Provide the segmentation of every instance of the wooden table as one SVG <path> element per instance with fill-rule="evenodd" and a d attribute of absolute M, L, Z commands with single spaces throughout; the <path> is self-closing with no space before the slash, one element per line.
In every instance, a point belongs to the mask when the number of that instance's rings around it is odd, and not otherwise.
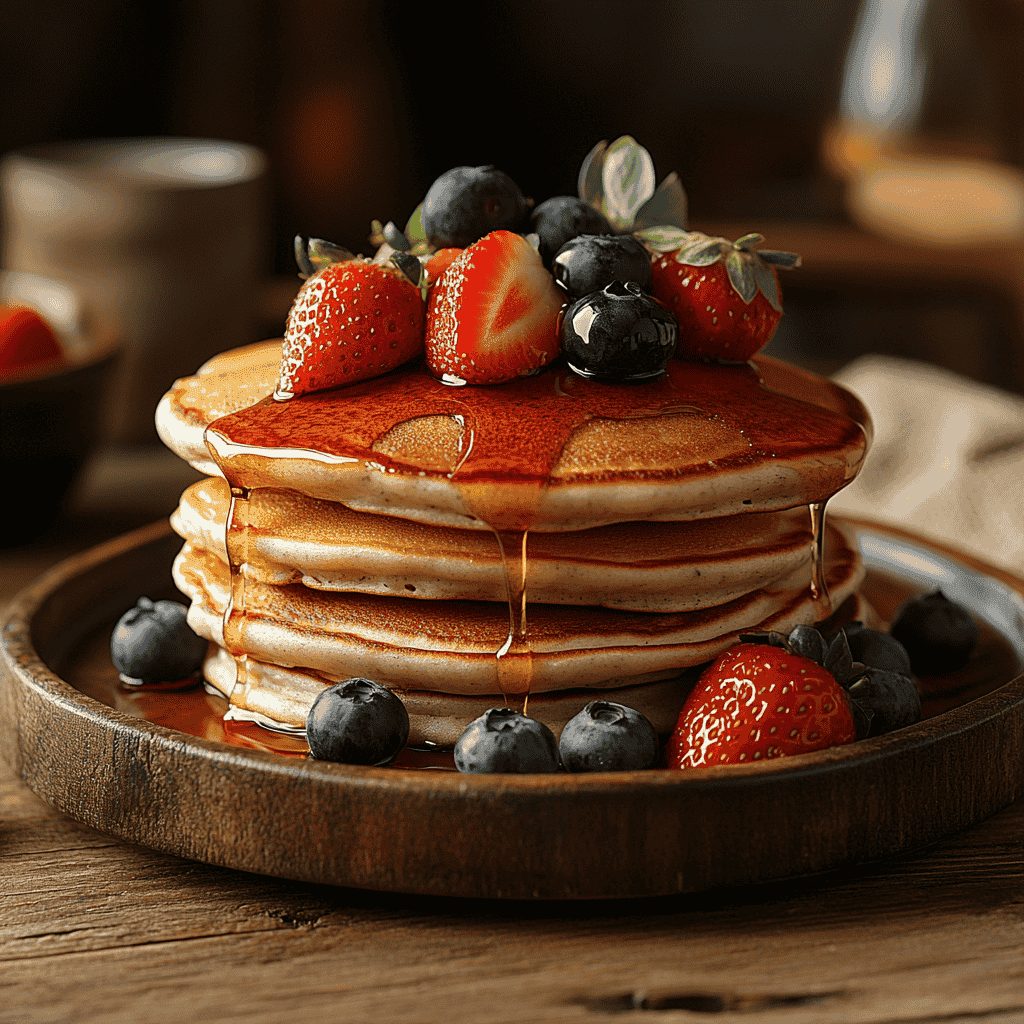
<path fill-rule="evenodd" d="M 955 838 L 898 859 L 825 876 L 682 897 L 623 902 L 530 904 L 417 897 L 304 885 L 188 862 L 113 840 L 48 808 L 0 761 L 0 1022 L 127 1021 L 344 1021 L 551 1022 L 623 1020 L 699 1021 L 713 1018 L 776 1022 L 975 1022 L 1019 1024 L 1024 1020 L 1024 799 Z M 0 605 L 57 559 L 139 522 L 96 515 L 65 520 L 52 536 L 27 548 L 0 551 Z"/>

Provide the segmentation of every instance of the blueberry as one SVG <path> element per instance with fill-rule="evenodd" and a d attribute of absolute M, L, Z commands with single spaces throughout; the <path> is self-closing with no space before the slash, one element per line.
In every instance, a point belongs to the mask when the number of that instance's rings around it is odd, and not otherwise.
<path fill-rule="evenodd" d="M 909 677 L 912 673 L 910 660 L 905 649 L 900 642 L 889 635 L 866 627 L 861 622 L 852 622 L 843 627 L 843 631 L 847 638 L 852 656 L 854 660 L 870 667 L 897 672 Z"/>
<path fill-rule="evenodd" d="M 441 175 L 430 187 L 422 204 L 421 222 L 428 241 L 434 249 L 450 247 L 464 248 L 494 230 L 518 230 L 526 218 L 528 204 L 520 189 L 507 175 L 491 166 L 453 168 Z"/>
<path fill-rule="evenodd" d="M 598 700 L 590 703 L 565 725 L 559 741 L 559 750 L 564 767 L 570 772 L 642 770 L 652 767 L 658 757 L 659 749 L 656 732 L 649 720 L 638 711 L 613 702 Z"/>
<path fill-rule="evenodd" d="M 111 636 L 111 658 L 123 681 L 132 685 L 179 681 L 195 675 L 200 669 L 208 647 L 207 641 L 193 632 L 187 622 L 187 608 L 180 603 L 164 600 L 154 602 L 146 597 L 140 597 L 136 605 L 120 618 Z"/>
<path fill-rule="evenodd" d="M 944 596 L 939 589 L 933 593 L 907 601 L 898 610 L 890 631 L 892 636 L 901 643 L 906 650 L 914 673 L 918 675 L 941 675 L 959 670 L 966 665 L 978 640 L 978 626 L 967 611 Z"/>
<path fill-rule="evenodd" d="M 853 684 L 848 691 L 850 696 L 870 717 L 868 736 L 878 736 L 915 723 L 920 719 L 921 711 L 920 697 L 909 675 L 884 669 L 869 667 L 862 678 Z M 858 730 L 858 739 L 862 737 Z"/>
<path fill-rule="evenodd" d="M 639 285 L 634 282 L 623 283 L 616 281 L 604 288 L 575 302 L 564 315 L 562 327 L 562 347 L 571 368 L 580 375 L 610 382 L 647 379 L 661 374 L 677 350 L 678 326 L 672 314 L 654 299 L 642 293 Z"/>
<path fill-rule="evenodd" d="M 613 236 L 584 234 L 570 240 L 557 251 L 552 264 L 552 273 L 556 280 L 574 300 L 603 289 L 614 281 L 638 283 L 642 292 L 650 292 L 652 285 L 651 259 L 646 249 L 638 240 L 628 235 Z"/>
<path fill-rule="evenodd" d="M 456 743 L 454 753 L 456 767 L 462 773 L 555 773 L 559 766 L 558 746 L 551 730 L 542 723 L 507 708 L 492 708 L 469 724 Z"/>
<path fill-rule="evenodd" d="M 539 251 L 546 267 L 551 268 L 553 259 L 558 251 L 570 241 L 580 235 L 612 235 L 612 227 L 602 213 L 581 199 L 567 196 L 558 196 L 541 203 L 533 212 L 530 219 L 530 229 L 540 237 Z"/>
<path fill-rule="evenodd" d="M 317 759 L 357 765 L 383 765 L 393 760 L 407 743 L 410 726 L 409 717 L 403 702 L 389 690 L 375 682 L 364 678 L 351 678 L 322 691 L 313 703 L 306 720 L 306 735 L 312 756 Z"/>

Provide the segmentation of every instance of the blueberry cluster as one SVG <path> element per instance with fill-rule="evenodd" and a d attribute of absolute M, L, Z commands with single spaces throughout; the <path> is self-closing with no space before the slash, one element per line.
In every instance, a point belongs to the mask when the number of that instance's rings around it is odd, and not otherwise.
<path fill-rule="evenodd" d="M 558 742 L 547 725 L 507 708 L 490 709 L 468 726 L 455 745 L 455 762 L 459 772 L 480 774 L 499 773 L 552 773 L 558 771 L 560 763 L 569 772 L 617 771 L 640 770 L 653 767 L 658 757 L 659 747 L 656 732 L 647 718 L 635 710 L 613 702 L 598 700 L 590 703 L 565 725 Z"/>
<path fill-rule="evenodd" d="M 571 368 L 583 377 L 611 382 L 640 381 L 656 377 L 664 371 L 677 348 L 678 326 L 674 315 L 649 294 L 652 279 L 651 260 L 644 246 L 630 235 L 598 235 L 584 234 L 567 241 L 556 253 L 551 266 L 555 279 L 572 301 L 563 318 L 562 347 Z"/>
<path fill-rule="evenodd" d="M 421 224 L 430 248 L 466 247 L 493 230 L 530 231 L 537 236 L 540 255 L 571 303 L 563 318 L 562 347 L 572 369 L 584 377 L 610 382 L 641 381 L 661 375 L 676 350 L 679 329 L 674 315 L 649 294 L 652 286 L 651 258 L 642 244 L 629 234 L 616 235 L 603 213 L 581 199 L 560 195 L 544 201 L 530 213 L 530 203 L 509 176 L 492 166 L 451 168 L 432 184 L 421 207 Z M 399 249 L 404 239 L 388 240 Z"/>

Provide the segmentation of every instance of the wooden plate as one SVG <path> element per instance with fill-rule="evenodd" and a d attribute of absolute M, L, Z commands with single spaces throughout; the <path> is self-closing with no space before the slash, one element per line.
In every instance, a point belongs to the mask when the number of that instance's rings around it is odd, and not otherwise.
<path fill-rule="evenodd" d="M 1014 678 L 1024 660 L 1024 581 L 893 529 L 857 524 L 876 602 L 895 604 L 905 592 L 938 584 L 987 623 L 991 656 L 983 650 L 971 692 L 991 691 L 898 733 L 796 758 L 740 767 L 575 776 L 466 776 L 445 772 L 359 768 L 236 748 L 133 718 L 84 695 L 59 675 L 85 636 L 109 625 L 144 592 L 154 597 L 167 590 L 170 563 L 181 540 L 157 523 L 61 564 L 20 595 L 6 615 L 0 664 L 0 751 L 33 790 L 64 813 L 121 838 L 187 858 L 293 879 L 383 890 L 464 896 L 550 899 L 648 896 L 775 879 L 877 859 L 923 845 L 979 820 L 1015 799 L 1024 789 L 1024 677 Z"/>

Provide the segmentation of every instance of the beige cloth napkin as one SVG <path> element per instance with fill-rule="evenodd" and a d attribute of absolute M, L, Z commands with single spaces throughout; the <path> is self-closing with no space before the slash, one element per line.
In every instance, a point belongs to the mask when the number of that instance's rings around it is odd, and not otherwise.
<path fill-rule="evenodd" d="M 930 365 L 882 356 L 866 356 L 844 367 L 834 379 L 858 395 L 870 411 L 875 425 L 875 439 L 859 478 L 829 502 L 829 510 L 900 525 L 1024 576 L 1024 400 Z"/>

